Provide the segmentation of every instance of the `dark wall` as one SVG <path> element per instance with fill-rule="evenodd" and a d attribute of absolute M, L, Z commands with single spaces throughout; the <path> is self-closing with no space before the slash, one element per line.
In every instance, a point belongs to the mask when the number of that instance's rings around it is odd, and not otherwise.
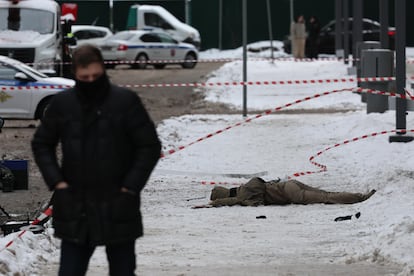
<path fill-rule="evenodd" d="M 124 30 L 126 28 L 129 6 L 136 4 L 142 4 L 161 5 L 175 15 L 179 20 L 184 21 L 185 8 L 184 7 L 183 1 L 171 0 L 173 1 L 118 1 L 114 0 L 113 13 L 113 17 L 114 31 Z M 90 1 L 86 0 L 78 1 L 66 1 L 58 0 L 58 4 L 67 3 L 76 3 L 78 6 L 78 17 L 75 24 L 92 24 L 109 27 L 110 23 L 110 14 L 109 1 L 98 1 L 94 0 Z"/>
<path fill-rule="evenodd" d="M 202 42 L 202 49 L 219 48 L 219 0 L 191 0 L 191 24 L 200 31 Z M 242 0 L 222 0 L 223 6 L 222 47 L 226 49 L 240 47 L 242 43 Z M 129 6 L 137 3 L 142 4 L 162 5 L 179 19 L 185 22 L 185 0 L 145 1 L 114 1 L 114 31 L 125 30 Z M 269 39 L 266 0 L 247 0 L 248 12 L 248 42 L 260 41 Z M 91 24 L 95 21 L 97 25 L 109 26 L 109 1 L 56 1 L 60 3 L 78 3 L 78 19 L 77 24 Z M 294 15 L 302 14 L 307 18 L 312 15 L 318 16 L 322 26 L 335 18 L 335 0 L 294 0 Z M 290 19 L 290 0 L 270 0 L 273 35 L 274 40 L 282 40 L 289 33 Z M 379 15 L 378 0 L 364 0 L 364 16 L 378 21 Z M 414 24 L 414 17 L 407 15 L 407 45 L 414 46 L 414 33 L 409 31 Z M 394 0 L 389 0 L 390 10 L 390 25 L 394 25 Z M 406 0 L 407 11 L 414 10 L 414 1 Z M 350 7 L 350 14 L 352 14 L 352 7 Z M 354 1 L 349 0 L 350 4 Z"/>

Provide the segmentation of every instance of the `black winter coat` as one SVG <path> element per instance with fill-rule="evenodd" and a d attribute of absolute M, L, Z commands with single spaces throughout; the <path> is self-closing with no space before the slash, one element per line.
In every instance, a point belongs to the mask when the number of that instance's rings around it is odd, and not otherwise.
<path fill-rule="evenodd" d="M 32 143 L 32 147 L 35 159 L 47 185 L 51 191 L 59 181 L 66 181 L 70 188 L 55 190 L 52 200 L 53 208 L 53 223 L 56 237 L 78 243 L 90 243 L 94 245 L 103 245 L 133 240 L 143 235 L 142 221 L 140 211 L 140 194 L 159 158 L 161 146 L 153 123 L 136 93 L 110 84 L 107 94 L 98 105 L 85 107 L 79 92 L 74 88 L 57 94 L 52 100 L 40 125 L 36 131 Z M 56 153 L 56 147 L 60 141 L 63 161 L 59 162 Z M 122 186 L 135 192 L 136 196 L 120 191 Z"/>

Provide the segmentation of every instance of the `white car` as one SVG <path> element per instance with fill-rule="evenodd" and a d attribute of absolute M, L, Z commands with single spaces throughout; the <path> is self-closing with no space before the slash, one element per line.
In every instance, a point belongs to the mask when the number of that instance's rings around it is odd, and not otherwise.
<path fill-rule="evenodd" d="M 185 43 L 178 42 L 166 33 L 160 32 L 141 30 L 133 30 L 131 31 L 122 31 L 115 34 L 100 45 L 101 50 L 105 61 L 111 61 L 115 63 L 106 62 L 108 68 L 113 67 L 119 63 L 131 63 L 133 68 L 141 69 L 145 69 L 149 63 L 158 69 L 162 69 L 168 64 L 179 64 L 184 68 L 193 69 L 197 63 L 198 51 L 194 45 Z"/>
<path fill-rule="evenodd" d="M 85 25 L 74 25 L 70 28 L 73 34 L 77 41 L 77 45 L 81 45 L 87 43 L 95 45 L 98 45 L 108 38 L 113 35 L 112 31 L 109 28 L 101 26 Z"/>
<path fill-rule="evenodd" d="M 41 119 L 50 100 L 56 93 L 70 87 L 74 86 L 74 80 L 57 77 L 49 77 L 26 65 L 17 60 L 2 56 L 0 56 L 0 117 L 4 119 Z"/>

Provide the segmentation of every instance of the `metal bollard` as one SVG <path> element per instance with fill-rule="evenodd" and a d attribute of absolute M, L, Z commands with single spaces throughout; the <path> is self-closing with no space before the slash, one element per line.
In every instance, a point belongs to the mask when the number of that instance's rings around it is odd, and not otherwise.
<path fill-rule="evenodd" d="M 356 48 L 357 47 L 356 55 L 355 60 L 356 58 L 357 76 L 357 77 L 361 77 L 361 59 L 362 51 L 365 50 L 376 49 L 380 49 L 381 47 L 380 42 L 378 41 L 363 41 L 361 42 L 357 42 Z"/>
<path fill-rule="evenodd" d="M 381 48 L 380 42 L 378 41 L 360 41 L 362 42 L 357 42 L 356 47 L 356 58 L 355 56 L 356 62 L 355 61 L 356 69 L 356 74 L 357 78 L 361 78 L 361 61 L 362 51 L 365 50 L 373 49 L 377 49 Z M 362 92 L 361 96 L 361 100 L 362 102 L 366 102 L 366 98 L 367 94 Z M 357 86 L 361 88 L 361 84 L 359 81 L 357 85 Z"/>
<path fill-rule="evenodd" d="M 389 77 L 394 76 L 394 55 L 393 51 L 386 49 L 371 49 L 369 50 L 362 50 L 361 57 L 361 77 Z M 367 109 L 367 113 L 376 112 L 382 113 L 388 110 L 388 96 L 371 94 L 366 94 Z M 389 91 L 390 81 L 379 81 L 377 82 L 362 83 L 359 87 L 383 91 Z"/>

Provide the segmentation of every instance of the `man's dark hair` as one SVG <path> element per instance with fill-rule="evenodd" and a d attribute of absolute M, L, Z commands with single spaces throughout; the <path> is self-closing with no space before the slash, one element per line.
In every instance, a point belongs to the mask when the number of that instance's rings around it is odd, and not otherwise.
<path fill-rule="evenodd" d="M 74 73 L 76 72 L 76 68 L 81 67 L 83 68 L 88 66 L 93 63 L 100 63 L 104 68 L 104 60 L 102 55 L 99 49 L 96 47 L 87 43 L 76 48 L 73 53 L 72 60 L 72 72 Z"/>

